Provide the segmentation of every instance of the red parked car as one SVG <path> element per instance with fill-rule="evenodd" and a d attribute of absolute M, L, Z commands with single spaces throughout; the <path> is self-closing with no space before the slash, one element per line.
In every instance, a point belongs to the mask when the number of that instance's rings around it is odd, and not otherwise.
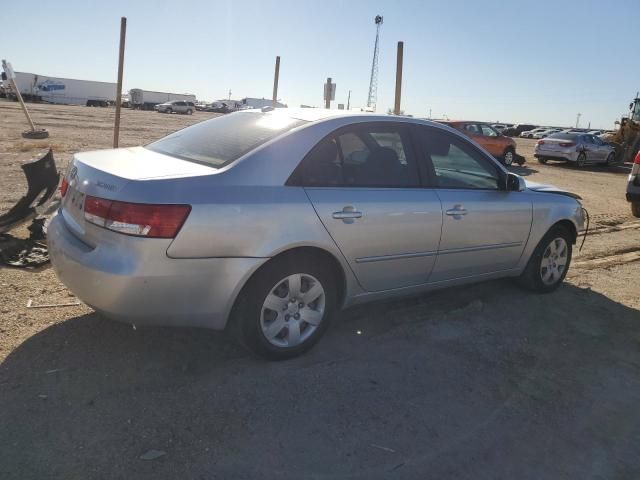
<path fill-rule="evenodd" d="M 524 163 L 524 158 L 516 155 L 516 143 L 514 139 L 502 135 L 487 123 L 472 121 L 440 121 L 445 124 L 465 134 L 484 148 L 506 166 L 511 165 L 514 161 L 521 164 Z"/>

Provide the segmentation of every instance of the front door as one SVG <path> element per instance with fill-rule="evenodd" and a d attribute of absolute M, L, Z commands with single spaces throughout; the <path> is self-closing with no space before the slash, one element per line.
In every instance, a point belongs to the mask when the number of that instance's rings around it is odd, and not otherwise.
<path fill-rule="evenodd" d="M 502 176 L 500 167 L 491 159 L 465 139 L 433 127 L 419 127 L 416 131 L 423 147 L 421 156 L 432 176 L 431 181 L 442 203 L 443 213 L 443 227 L 438 256 L 429 281 L 435 282 L 479 275 L 507 270 L 515 267 L 520 259 L 529 235 L 532 219 L 532 202 L 528 192 L 509 192 L 500 188 Z"/>
<path fill-rule="evenodd" d="M 434 190 L 422 187 L 407 128 L 398 123 L 374 122 L 347 127 L 322 141 L 307 155 L 294 175 L 298 184 L 303 185 L 320 219 L 345 257 L 362 287 L 369 291 L 379 291 L 427 283 L 435 261 L 441 232 L 442 218 L 440 199 Z"/>

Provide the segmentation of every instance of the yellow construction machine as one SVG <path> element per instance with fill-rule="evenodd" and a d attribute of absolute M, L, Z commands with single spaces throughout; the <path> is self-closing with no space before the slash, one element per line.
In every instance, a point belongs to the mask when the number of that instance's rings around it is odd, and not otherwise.
<path fill-rule="evenodd" d="M 628 116 L 617 122 L 618 128 L 614 133 L 606 134 L 602 136 L 603 139 L 614 146 L 616 150 L 616 161 L 621 163 L 624 162 L 633 162 L 634 157 L 640 148 L 640 96 L 637 94 L 635 99 L 629 104 L 630 112 Z"/>

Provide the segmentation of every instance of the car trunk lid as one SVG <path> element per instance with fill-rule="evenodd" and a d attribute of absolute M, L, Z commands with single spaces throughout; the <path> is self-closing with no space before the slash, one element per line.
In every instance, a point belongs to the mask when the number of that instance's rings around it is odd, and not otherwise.
<path fill-rule="evenodd" d="M 156 179 L 170 179 L 212 174 L 216 172 L 214 168 L 180 159 L 152 151 L 142 147 L 76 153 L 69 167 L 65 179 L 68 185 L 62 200 L 60 212 L 70 230 L 80 239 L 89 245 L 94 246 L 100 241 L 100 237 L 111 233 L 85 221 L 84 208 L 87 195 L 112 200 L 121 200 L 120 194 L 128 183 L 136 181 L 148 181 Z"/>

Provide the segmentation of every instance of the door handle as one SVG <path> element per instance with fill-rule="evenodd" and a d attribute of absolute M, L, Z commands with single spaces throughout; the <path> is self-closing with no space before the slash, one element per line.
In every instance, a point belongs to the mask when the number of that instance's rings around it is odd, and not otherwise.
<path fill-rule="evenodd" d="M 339 219 L 346 223 L 353 223 L 354 220 L 362 217 L 362 212 L 358 211 L 357 212 L 353 206 L 346 206 L 341 210 L 343 211 L 333 212 L 332 217 L 335 219 Z"/>
<path fill-rule="evenodd" d="M 459 217 L 463 216 L 467 214 L 467 210 L 461 205 L 455 205 L 454 208 L 446 210 L 446 215 L 450 216 Z"/>

